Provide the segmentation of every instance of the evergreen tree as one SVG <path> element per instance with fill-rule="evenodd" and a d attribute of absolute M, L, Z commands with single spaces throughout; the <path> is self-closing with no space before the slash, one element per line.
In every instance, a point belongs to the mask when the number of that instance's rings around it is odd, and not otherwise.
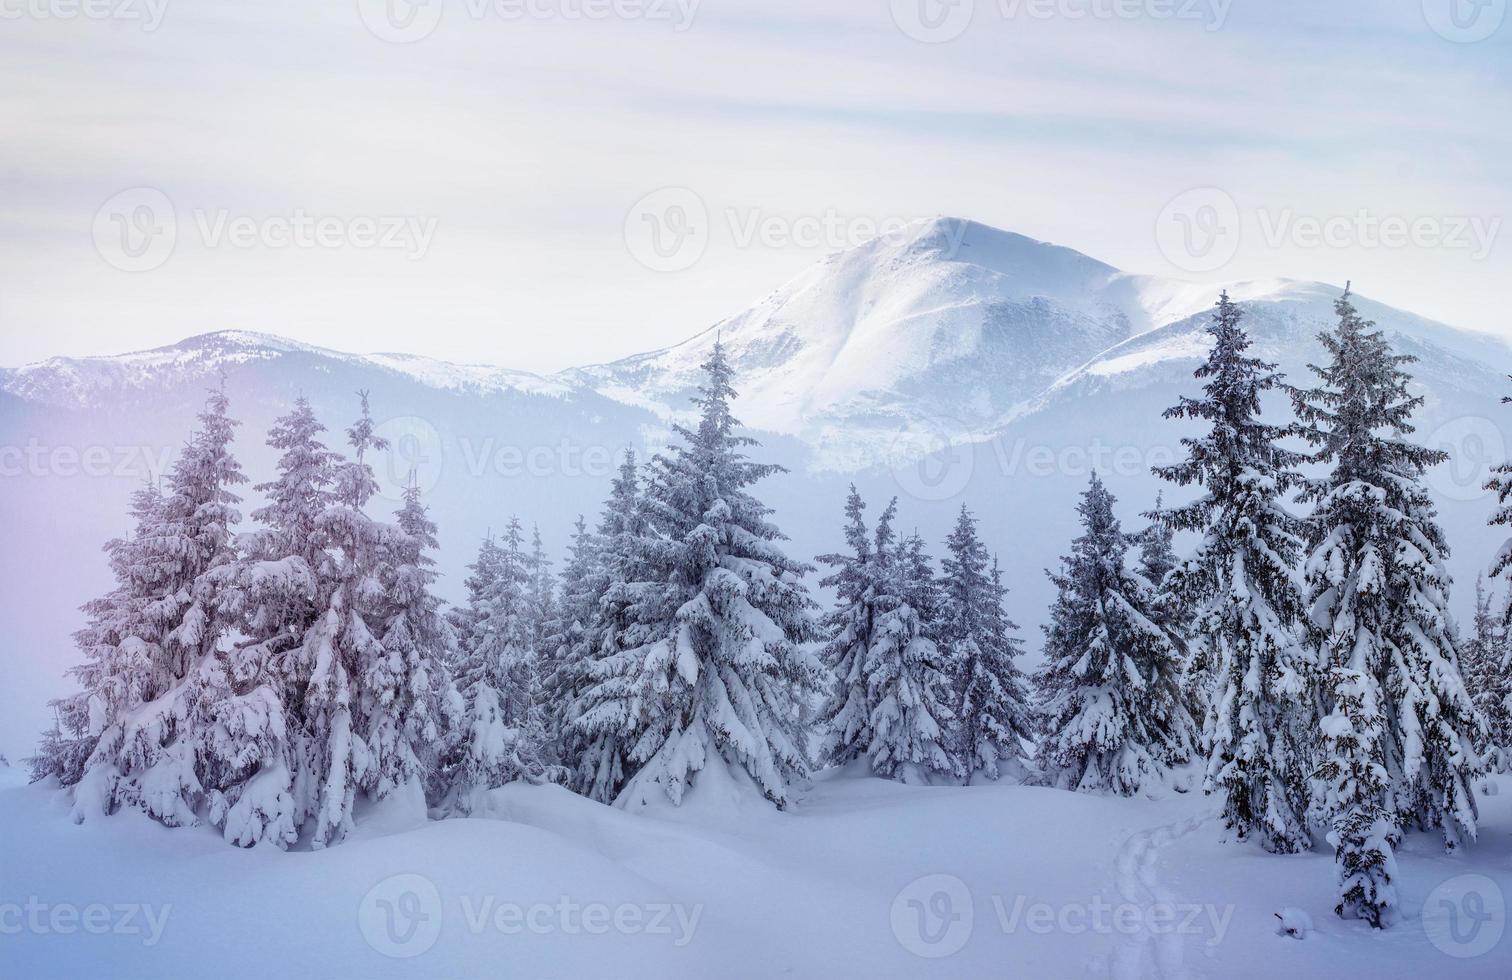
<path fill-rule="evenodd" d="M 102 731 L 148 699 L 143 697 L 143 685 L 150 682 L 154 654 L 149 644 L 156 628 L 147 620 L 147 610 L 156 590 L 155 571 L 142 560 L 146 557 L 145 545 L 161 512 L 163 498 L 156 485 L 149 484 L 132 495 L 133 531 L 126 537 L 109 541 L 104 547 L 116 584 L 110 592 L 83 605 L 88 624 L 73 635 L 84 661 L 67 672 L 79 681 L 80 691 L 50 703 L 56 716 L 53 727 L 43 735 L 42 746 L 29 762 L 33 780 L 55 776 L 63 786 L 74 786 L 83 777 L 87 762 Z"/>
<path fill-rule="evenodd" d="M 533 707 L 532 689 L 536 679 L 528 600 L 528 579 L 520 521 L 511 517 L 501 545 L 488 538 L 483 544 L 471 580 L 480 589 L 469 613 L 473 621 L 470 638 L 460 645 L 454 672 L 465 708 L 463 732 L 446 765 L 448 790 L 442 805 L 448 812 L 471 813 L 481 792 L 519 779 L 540 780 L 550 775 L 541 756 L 545 736 Z"/>
<path fill-rule="evenodd" d="M 949 662 L 959 665 L 962 680 L 955 729 L 956 754 L 969 778 L 979 773 L 991 781 L 1006 775 L 1021 782 L 1028 773 L 1026 747 L 1032 740 L 1032 720 L 1024 679 L 1015 662 L 1023 643 L 1014 634 L 1018 628 L 1004 614 L 1003 601 L 1007 593 L 995 558 L 989 568 L 987 553 L 977 534 L 977 521 L 963 505 L 947 544 L 948 553 L 942 561 L 944 604 L 939 634 Z"/>
<path fill-rule="evenodd" d="M 376 434 L 365 391 L 360 393 L 360 417 L 346 432 L 354 456 L 335 467 L 331 501 L 315 525 L 333 551 L 319 618 L 305 635 L 304 655 L 311 667 L 302 720 L 306 756 L 294 784 L 312 846 L 319 849 L 340 842 L 351 831 L 357 799 L 382 800 L 401 786 L 418 786 L 429 777 L 413 739 L 429 729 L 416 715 L 415 683 L 427 688 L 433 681 L 430 658 L 440 653 L 434 633 L 441 625 L 428 621 L 428 575 L 422 560 L 432 534 L 416 499 L 405 518 L 414 534 L 367 516 L 365 509 L 378 488 L 367 455 L 385 449 L 388 443 Z M 433 718 L 437 709 L 428 703 L 419 712 Z"/>
<path fill-rule="evenodd" d="M 1113 499 L 1094 472 L 1078 507 L 1083 529 L 1058 573 L 1047 572 L 1058 592 L 1046 627 L 1045 665 L 1036 677 L 1042 726 L 1039 765 L 1052 785 L 1079 790 L 1111 789 L 1125 795 L 1135 794 L 1158 767 L 1178 760 L 1189 745 L 1191 723 L 1184 707 L 1176 668 L 1180 653 L 1170 634 L 1151 618 L 1152 598 L 1147 583 L 1124 567 L 1129 542 L 1112 512 Z"/>
<path fill-rule="evenodd" d="M 1461 679 L 1447 606 L 1450 579 L 1443 563 L 1448 550 L 1420 475 L 1446 455 L 1403 440 L 1414 430 L 1409 419 L 1423 399 L 1408 394 L 1407 357 L 1393 353 L 1383 335 L 1357 313 L 1346 291 L 1336 302 L 1338 327 L 1320 336 L 1330 363 L 1312 368 L 1322 383 L 1313 390 L 1292 392 L 1303 435 L 1318 449 L 1312 460 L 1333 465 L 1332 473 L 1306 483 L 1302 499 L 1316 503 L 1311 521 L 1313 546 L 1305 567 L 1310 613 L 1330 689 L 1332 714 L 1325 721 L 1325 759 L 1318 776 L 1327 784 L 1326 815 L 1331 821 L 1344 892 L 1341 913 L 1382 924 L 1393 901 L 1388 893 L 1393 837 L 1408 824 L 1441 828 L 1448 847 L 1475 833 L 1476 809 L 1469 783 L 1481 767 L 1473 746 L 1480 723 Z M 1382 813 L 1392 833 L 1378 833 Z"/>
<path fill-rule="evenodd" d="M 560 575 L 560 595 L 547 628 L 544 646 L 549 653 L 549 666 L 543 669 L 542 701 L 546 723 L 546 743 L 549 757 L 571 768 L 575 767 L 580 752 L 569 729 L 572 716 L 572 704 L 581 691 L 582 671 L 589 654 L 591 633 L 598 619 L 601 581 L 597 574 L 601 549 L 597 536 L 589 530 L 585 519 L 580 515 L 575 522 L 566 563 Z"/>
<path fill-rule="evenodd" d="M 844 535 L 850 553 L 832 553 L 819 556 L 817 562 L 835 569 L 820 581 L 821 587 L 835 590 L 836 607 L 824 617 L 820 627 L 829 639 L 819 655 L 833 680 L 833 687 L 816 720 L 821 740 L 819 754 L 823 764 L 842 766 L 866 754 L 873 738 L 870 719 L 874 704 L 870 686 L 870 652 L 877 638 L 876 623 L 881 554 L 874 550 L 864 519 L 865 504 L 852 483 L 844 510 L 847 518 Z M 889 506 L 889 514 L 896 507 L 896 499 Z"/>
<path fill-rule="evenodd" d="M 873 645 L 868 660 L 872 738 L 868 750 L 873 773 L 907 783 L 954 782 L 964 780 L 967 771 L 955 753 L 954 734 L 957 719 L 953 709 L 960 689 L 961 665 L 937 644 L 937 630 L 943 598 L 922 539 L 916 532 L 895 544 L 892 528 L 897 506 L 894 499 L 879 520 L 873 545 L 878 558 Z"/>
<path fill-rule="evenodd" d="M 606 804 L 615 801 L 634 769 L 628 756 L 644 718 L 645 702 L 641 697 L 642 665 L 638 649 L 655 627 L 635 622 L 634 613 L 644 596 L 655 596 L 660 586 L 649 578 L 646 546 L 650 543 L 635 453 L 626 450 L 596 533 L 596 559 L 584 591 L 591 599 L 593 611 L 585 622 L 579 650 L 567 678 L 571 687 L 563 721 L 572 788 L 581 794 Z"/>
<path fill-rule="evenodd" d="M 1493 600 L 1482 577 L 1477 577 L 1476 600 L 1470 637 L 1461 646 L 1461 666 L 1466 688 L 1474 705 L 1486 723 L 1484 742 L 1478 747 L 1497 771 L 1505 772 L 1512 764 L 1512 670 L 1512 656 L 1507 631 L 1500 616 L 1493 609 Z"/>
<path fill-rule="evenodd" d="M 541 658 L 548 669 L 554 666 L 555 652 L 547 643 L 556 614 L 556 596 L 550 560 L 546 555 L 538 526 L 533 526 L 530 552 L 525 559 L 527 579 L 526 600 L 531 638 L 531 647 Z"/>
<path fill-rule="evenodd" d="M 110 547 L 122 589 L 90 612 L 91 624 L 80 637 L 91 646 L 80 675 L 86 686 L 87 731 L 99 733 L 75 788 L 75 820 L 127 806 L 139 809 L 168 826 L 197 825 L 210 807 L 212 819 L 224 816 L 226 798 L 278 755 L 274 746 L 284 735 L 275 698 L 270 705 L 259 687 L 247 699 L 230 695 L 226 663 L 217 647 L 233 625 L 221 613 L 215 578 L 207 574 L 236 560 L 230 528 L 240 520 L 232 488 L 245 480 L 230 450 L 236 424 L 229 416 L 224 388 L 213 390 L 198 418 L 199 428 L 172 468 L 168 493 L 155 500 L 150 493 L 136 500 L 137 534 Z M 273 828 L 270 835 L 282 839 L 285 828 Z"/>
<path fill-rule="evenodd" d="M 618 707 L 610 712 L 633 725 L 635 740 L 626 758 L 637 770 L 618 799 L 627 806 L 661 794 L 678 804 L 693 780 L 713 765 L 746 774 L 766 798 L 784 807 L 789 782 L 808 773 L 804 713 L 821 683 L 821 666 L 798 646 L 812 635 L 811 601 L 801 579 L 807 567 L 788 558 L 777 545 L 783 535 L 768 519 L 770 511 L 746 489 L 781 468 L 748 460 L 743 450 L 756 442 L 738 433 L 729 405 L 735 394 L 723 348 L 717 344 L 703 367 L 707 378 L 695 401 L 701 417 L 696 428 L 673 427 L 683 443 L 656 460 L 645 501 L 650 533 L 638 547 L 645 553 L 647 587 L 631 597 L 629 649 L 640 664 L 639 694 L 612 696 Z"/>
<path fill-rule="evenodd" d="M 1148 516 L 1152 523 L 1138 535 L 1137 542 L 1140 548 L 1139 559 L 1136 570 L 1154 589 L 1161 590 L 1169 573 L 1179 565 L 1180 561 L 1174 549 L 1174 530 L 1163 503 L 1163 494 L 1158 493 L 1154 509 Z"/>
<path fill-rule="evenodd" d="M 1155 472 L 1182 486 L 1198 485 L 1204 492 L 1188 505 L 1163 513 L 1158 528 L 1192 530 L 1200 536 L 1194 555 L 1165 580 L 1192 611 L 1195 672 L 1213 675 L 1205 725 L 1206 791 L 1224 794 L 1224 821 L 1240 840 L 1254 835 L 1267 850 L 1289 854 L 1311 847 L 1306 823 L 1310 753 L 1320 712 L 1314 692 L 1312 663 L 1301 624 L 1306 602 L 1296 569 L 1303 547 L 1301 522 L 1284 508 L 1283 497 L 1299 485 L 1298 455 L 1279 445 L 1289 430 L 1261 422 L 1262 395 L 1281 386 L 1273 365 L 1246 355 L 1251 342 L 1241 324 L 1242 312 L 1224 292 L 1207 329 L 1214 343 L 1195 377 L 1204 382 L 1201 397 L 1183 397 L 1164 417 L 1202 423 L 1202 434 L 1182 439 L 1187 458 Z M 1144 560 L 1145 567 L 1165 565 L 1164 556 Z"/>
<path fill-rule="evenodd" d="M 390 695 L 371 736 L 375 769 L 374 794 L 380 798 L 412 781 L 419 784 L 433 803 L 443 796 L 446 788 L 442 771 L 447 735 L 465 725 L 465 707 L 448 668 L 455 640 L 433 588 L 437 575 L 431 553 L 438 549 L 437 528 L 424 505 L 417 482 L 412 478 L 396 517 L 396 531 L 384 575 L 385 597 L 382 642 L 385 658 L 368 666 L 367 688 Z"/>

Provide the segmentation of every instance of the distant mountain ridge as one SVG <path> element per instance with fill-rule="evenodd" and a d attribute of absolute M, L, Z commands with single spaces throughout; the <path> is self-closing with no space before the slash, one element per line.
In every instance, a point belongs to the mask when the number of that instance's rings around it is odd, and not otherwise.
<path fill-rule="evenodd" d="M 492 366 L 455 364 L 410 354 L 353 354 L 329 350 L 268 334 L 233 331 L 204 334 L 167 347 L 111 357 L 57 358 L 0 373 L 0 391 L 43 404 L 80 408 L 102 398 L 180 386 L 247 363 L 301 357 L 402 377 L 434 389 L 476 395 L 598 396 L 667 419 L 685 412 L 705 356 L 717 337 L 724 343 L 739 374 L 741 418 L 755 429 L 793 437 L 809 448 L 808 468 L 847 472 L 993 436 L 1027 414 L 1041 412 L 1096 380 L 1190 363 L 1203 356 L 1205 315 L 1222 287 L 1268 330 L 1279 358 L 1327 326 L 1338 286 L 1287 279 L 1202 285 L 1126 273 L 1081 253 L 962 219 L 942 218 L 916 222 L 903 234 L 829 256 L 743 311 L 672 347 L 547 375 Z M 1360 309 L 1390 332 L 1504 372 L 1512 366 L 1512 347 L 1497 338 L 1463 331 L 1363 299 Z"/>

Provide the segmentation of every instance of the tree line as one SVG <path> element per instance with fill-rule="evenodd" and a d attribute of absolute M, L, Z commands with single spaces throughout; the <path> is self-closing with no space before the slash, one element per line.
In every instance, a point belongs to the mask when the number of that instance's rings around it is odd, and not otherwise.
<path fill-rule="evenodd" d="M 1202 388 L 1164 414 L 1200 425 L 1178 462 L 1156 474 L 1196 496 L 1178 507 L 1155 506 L 1141 532 L 1123 531 L 1110 493 L 1094 473 L 1078 507 L 1082 530 L 1051 577 L 1057 593 L 1044 629 L 1044 666 L 1030 678 L 1016 664 L 1024 643 L 1004 611 L 1004 576 L 963 506 L 936 565 L 923 538 L 899 532 L 896 498 L 871 522 L 854 486 L 844 506 L 843 551 L 817 557 L 835 605 L 821 615 L 804 582 L 817 569 L 787 556 L 781 531 L 751 488 L 781 468 L 754 461 L 733 412 L 733 370 L 718 343 L 704 365 L 695 424 L 674 426 L 675 446 L 643 463 L 628 450 L 595 526 L 579 517 L 560 575 L 516 518 L 481 544 L 460 605 L 447 609 L 434 593 L 436 530 L 414 485 L 387 522 L 367 513 L 377 486 L 366 457 L 383 449 L 363 394 L 344 454 L 326 448 L 323 427 L 302 397 L 267 435 L 280 457 L 249 531 L 237 533 L 242 473 L 230 450 L 235 428 L 224 389 L 212 392 L 165 484 L 134 495 L 132 533 L 105 546 L 117 586 L 86 606 L 76 693 L 60 700 L 31 770 L 72 789 L 75 819 L 134 807 L 170 826 L 210 823 L 235 845 L 331 846 L 351 832 L 357 801 L 408 795 L 440 817 L 473 813 L 489 789 L 520 780 L 559 783 L 602 803 L 679 802 L 700 775 L 717 766 L 780 808 L 815 770 L 848 764 L 905 783 L 1014 781 L 1131 795 L 1196 759 L 1233 835 L 1283 854 L 1331 843 L 1339 870 L 1339 913 L 1384 926 L 1396 911 L 1394 850 L 1407 830 L 1438 830 L 1449 848 L 1475 837 L 1474 778 L 1507 762 L 1512 723 L 1507 621 L 1480 587 L 1472 632 L 1463 638 L 1448 610 L 1447 546 L 1420 476 L 1445 455 L 1413 444 L 1407 365 L 1344 292 L 1313 388 L 1297 389 L 1249 351 L 1240 308 L 1221 295 L 1208 328 L 1213 347 L 1195 375 Z M 1496 471 L 1497 524 L 1512 524 L 1512 464 Z M 1264 422 L 1264 397 L 1289 398 L 1292 422 Z M 1185 558 L 1174 551 L 1177 532 L 1197 538 Z M 1505 548 L 1492 575 L 1512 565 Z"/>

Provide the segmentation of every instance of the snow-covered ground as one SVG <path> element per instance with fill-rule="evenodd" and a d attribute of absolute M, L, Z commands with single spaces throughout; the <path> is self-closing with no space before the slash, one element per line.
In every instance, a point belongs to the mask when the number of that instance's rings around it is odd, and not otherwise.
<path fill-rule="evenodd" d="M 1283 858 L 1222 841 L 1213 801 L 1196 792 L 1126 800 L 1029 787 L 913 788 L 843 773 L 829 773 L 787 814 L 750 801 L 744 788 L 703 784 L 681 810 L 627 815 L 553 788 L 520 786 L 494 791 L 486 816 L 413 825 L 396 813 L 369 814 L 357 838 L 325 852 L 238 851 L 207 830 L 167 830 L 134 813 L 74 826 L 58 791 L 23 785 L 18 769 L 0 769 L 0 977 L 107 977 L 899 977 L 1512 977 L 1512 940 L 1503 935 L 1512 879 L 1512 778 L 1482 802 L 1482 839 L 1461 854 L 1446 856 L 1429 835 L 1410 837 L 1399 852 L 1404 920 L 1383 933 L 1334 917 L 1332 858 L 1323 853 Z M 1305 938 L 1278 934 L 1281 910 Z"/>

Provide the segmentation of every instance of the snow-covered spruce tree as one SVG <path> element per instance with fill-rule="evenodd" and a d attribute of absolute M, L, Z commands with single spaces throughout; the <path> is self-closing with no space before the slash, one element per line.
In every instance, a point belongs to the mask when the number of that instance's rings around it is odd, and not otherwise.
<path fill-rule="evenodd" d="M 134 595 L 122 624 L 130 633 L 95 632 L 92 641 L 104 641 L 113 651 L 97 650 L 89 659 L 105 669 L 84 676 L 87 688 L 100 679 L 110 690 L 90 698 L 91 729 L 100 733 L 75 790 L 75 819 L 134 806 L 168 826 L 197 825 L 207 806 L 223 816 L 222 795 L 254 776 L 284 734 L 276 699 L 234 697 L 228 690 L 226 665 L 217 647 L 232 625 L 223 618 L 211 572 L 236 560 L 230 528 L 240 520 L 232 487 L 245 480 L 230 448 L 236 423 L 229 415 L 224 389 L 213 390 L 198 418 L 199 429 L 184 449 L 169 475 L 169 491 L 154 505 L 139 505 L 137 535 L 119 553 Z"/>
<path fill-rule="evenodd" d="M 385 593 L 382 644 L 386 656 L 368 672 L 373 689 L 392 692 L 392 700 L 371 738 L 377 775 L 375 793 L 380 798 L 418 776 L 423 782 L 428 802 L 438 803 L 448 788 L 442 770 L 446 760 L 446 739 L 465 725 L 465 706 L 448 669 L 455 639 L 433 588 L 437 575 L 432 554 L 438 547 L 437 528 L 423 502 L 419 486 L 412 478 L 396 517 L 397 534 L 393 537 L 384 574 Z"/>
<path fill-rule="evenodd" d="M 1289 429 L 1261 422 L 1262 395 L 1281 386 L 1273 365 L 1246 355 L 1251 342 L 1241 324 L 1242 312 L 1224 292 L 1207 329 L 1214 343 L 1194 377 L 1204 382 L 1200 397 L 1183 397 L 1164 417 L 1202 423 L 1202 434 L 1182 439 L 1187 458 L 1155 473 L 1182 486 L 1198 485 L 1203 491 L 1194 501 L 1161 514 L 1163 527 L 1196 532 L 1200 538 L 1193 554 L 1165 580 L 1192 612 L 1190 627 L 1196 673 L 1213 678 L 1205 706 L 1206 791 L 1224 795 L 1224 822 L 1240 840 L 1254 836 L 1269 852 L 1294 853 L 1311 847 L 1306 822 L 1311 754 L 1320 715 L 1310 652 L 1301 623 L 1306 601 L 1297 568 L 1304 547 L 1301 522 L 1287 511 L 1282 499 L 1299 485 L 1299 456 L 1280 445 Z"/>
<path fill-rule="evenodd" d="M 595 608 L 585 623 L 579 645 L 581 656 L 575 658 L 566 677 L 571 690 L 564 704 L 565 759 L 571 771 L 571 786 L 576 792 L 606 804 L 615 801 L 634 769 L 628 754 L 639 735 L 646 705 L 641 695 L 643 660 L 641 647 L 660 627 L 652 616 L 641 622 L 636 617 L 641 603 L 658 601 L 664 586 L 650 578 L 647 554 L 653 540 L 648 534 L 637 461 L 633 451 L 626 450 L 598 527 L 596 537 L 597 557 L 584 590 Z"/>
<path fill-rule="evenodd" d="M 1113 499 L 1094 472 L 1078 507 L 1083 529 L 1058 573 L 1046 572 L 1058 590 L 1045 631 L 1045 664 L 1036 677 L 1041 724 L 1038 766 L 1051 786 L 1086 791 L 1109 789 L 1125 795 L 1133 795 L 1162 766 L 1180 758 L 1191 742 L 1190 726 L 1175 669 L 1180 654 L 1172 637 L 1150 617 L 1151 594 L 1145 581 L 1124 567 L 1129 543 L 1112 511 Z"/>
<path fill-rule="evenodd" d="M 677 805 L 699 775 L 719 765 L 747 775 L 766 798 L 780 807 L 787 804 L 789 781 L 807 775 L 805 712 L 822 685 L 822 666 L 799 646 L 813 634 L 812 602 L 801 580 L 806 566 L 787 557 L 777 543 L 783 535 L 768 519 L 770 510 L 746 489 L 780 467 L 749 461 L 743 451 L 756 442 L 739 434 L 729 406 L 735 394 L 723 348 L 717 343 L 703 367 L 707 377 L 695 401 L 701 417 L 696 428 L 673 427 L 683 443 L 655 459 L 644 500 L 649 526 L 646 582 L 653 584 L 633 601 L 632 657 L 640 661 L 640 718 L 634 720 L 636 738 L 626 760 L 637 769 L 617 801 L 627 807 L 661 795 Z M 624 719 L 633 719 L 632 706 L 621 704 Z"/>
<path fill-rule="evenodd" d="M 570 767 L 576 765 L 577 751 L 568 744 L 573 737 L 569 731 L 572 704 L 581 689 L 581 676 L 590 645 L 589 636 L 599 616 L 600 580 L 597 574 L 601 558 L 601 550 L 597 536 L 589 530 L 585 518 L 580 515 L 575 521 L 566 562 L 560 574 L 560 589 L 545 636 L 543 657 L 549 665 L 543 669 L 541 700 L 546 721 L 546 755 L 549 760 Z"/>
<path fill-rule="evenodd" d="M 358 420 L 346 432 L 354 456 L 335 467 L 331 502 L 315 523 L 333 553 L 328 582 L 323 588 L 321 615 L 306 633 L 304 656 L 312 667 L 301 721 L 307 750 L 295 789 L 306 810 L 305 826 L 312 846 L 319 849 L 340 842 L 352 829 L 353 810 L 360 796 L 379 801 L 401 786 L 419 786 L 426 776 L 408 732 L 414 705 L 403 660 L 415 651 L 387 650 L 384 639 L 405 589 L 394 589 L 406 556 L 425 549 L 400 528 L 371 518 L 364 511 L 378 487 L 366 456 L 388 446 L 376 433 L 365 391 Z M 412 570 L 405 574 L 410 587 L 422 580 Z"/>
<path fill-rule="evenodd" d="M 1486 723 L 1484 743 L 1478 747 L 1496 771 L 1504 772 L 1512 767 L 1512 649 L 1502 617 L 1494 610 L 1494 601 L 1481 576 L 1476 582 L 1476 599 L 1470 634 L 1461 645 L 1461 668 L 1468 693 Z"/>
<path fill-rule="evenodd" d="M 551 567 L 552 563 L 546 554 L 538 526 L 533 526 L 530 551 L 525 558 L 525 566 L 527 577 L 526 597 L 532 649 L 543 658 L 548 667 L 554 659 L 554 651 L 547 642 L 556 613 L 556 594 Z"/>
<path fill-rule="evenodd" d="M 1174 549 L 1174 528 L 1168 519 L 1162 492 L 1157 494 L 1155 507 L 1147 516 L 1151 521 L 1150 525 L 1136 536 L 1140 555 L 1135 569 L 1150 585 L 1158 590 L 1162 588 L 1169 573 L 1181 563 Z"/>
<path fill-rule="evenodd" d="M 897 506 L 895 499 L 879 518 L 874 541 L 877 568 L 874 583 L 873 638 L 867 662 L 871 739 L 867 749 L 873 773 L 907 783 L 960 782 L 968 774 L 955 751 L 955 706 L 961 688 L 962 666 L 935 642 L 943 597 L 921 537 L 916 533 L 895 544 L 892 528 Z"/>
<path fill-rule="evenodd" d="M 464 657 L 470 652 L 475 631 L 482 617 L 486 599 L 493 589 L 501 559 L 500 550 L 490 531 L 481 544 L 476 560 L 468 566 L 469 576 L 463 581 L 467 599 L 464 604 L 447 609 L 446 616 L 455 636 L 457 656 Z"/>
<path fill-rule="evenodd" d="M 280 452 L 277 479 L 254 487 L 270 501 L 251 515 L 263 527 L 240 538 L 245 558 L 214 570 L 222 611 L 235 622 L 242 639 L 228 654 L 227 684 L 259 709 L 249 717 L 260 723 L 249 726 L 233 715 L 226 720 L 251 740 L 245 751 L 260 758 L 255 778 L 228 791 L 221 801 L 221 821 L 228 839 L 245 847 L 266 840 L 284 848 L 293 842 L 312 805 L 300 792 L 309 786 L 300 776 L 308 772 L 304 701 L 313 667 L 304 641 L 328 600 L 332 561 L 319 519 L 332 502 L 332 486 L 340 457 L 319 440 L 324 429 L 305 400 L 301 396 L 290 412 L 275 421 L 266 443 Z"/>
<path fill-rule="evenodd" d="M 1322 720 L 1323 760 L 1317 771 L 1324 810 L 1333 816 L 1329 840 L 1335 846 L 1339 896 L 1336 913 L 1342 917 L 1362 919 L 1378 929 L 1394 921 L 1398 902 L 1394 882 L 1397 875 L 1392 840 L 1397 831 L 1394 816 L 1381 802 L 1387 795 L 1389 775 L 1381 762 L 1384 715 L 1379 701 L 1380 685 L 1368 672 L 1346 664 L 1332 668 L 1333 712 Z M 1361 662 L 1364 658 L 1351 658 L 1351 665 Z"/>
<path fill-rule="evenodd" d="M 1333 464 L 1330 474 L 1305 483 L 1302 499 L 1316 503 L 1310 520 L 1313 544 L 1305 569 L 1310 615 L 1331 690 L 1333 713 L 1324 728 L 1354 733 L 1350 742 L 1330 736 L 1329 750 L 1352 753 L 1319 771 L 1325 781 L 1365 767 L 1354 755 L 1369 752 L 1368 762 L 1384 767 L 1385 782 L 1355 777 L 1333 792 L 1328 810 L 1342 867 L 1375 866 L 1360 848 L 1375 848 L 1375 837 L 1360 830 L 1379 807 L 1399 832 L 1409 826 L 1441 828 L 1447 847 L 1475 835 L 1476 806 L 1469 784 L 1482 767 L 1474 747 L 1481 723 L 1460 676 L 1448 607 L 1447 548 L 1429 495 L 1419 480 L 1424 469 L 1447 457 L 1402 439 L 1413 431 L 1410 416 L 1423 400 L 1408 393 L 1407 356 L 1395 355 L 1381 333 L 1358 315 L 1347 290 L 1336 302 L 1338 328 L 1320 336 L 1330 363 L 1312 368 L 1321 381 L 1317 389 L 1291 392 L 1304 437 L 1317 448 L 1313 461 Z M 1345 913 L 1373 917 L 1346 896 Z"/>
<path fill-rule="evenodd" d="M 536 660 L 531 644 L 531 625 L 528 598 L 529 582 L 520 521 L 511 517 L 500 545 L 485 539 L 473 576 L 485 585 L 475 601 L 475 620 L 470 637 L 460 645 L 453 670 L 465 707 L 461 736 L 446 765 L 447 792 L 442 807 L 448 812 L 463 814 L 473 811 L 482 792 L 521 779 L 536 781 L 552 775 L 542 758 L 545 733 L 533 706 Z"/>
<path fill-rule="evenodd" d="M 835 590 L 837 604 L 823 619 L 820 627 L 828 639 L 819 656 L 832 678 L 832 689 L 817 718 L 820 763 L 841 767 L 866 754 L 872 741 L 870 717 L 873 706 L 870 683 L 870 652 L 876 638 L 876 607 L 881 557 L 873 546 L 864 518 L 865 504 L 853 483 L 849 490 L 845 509 L 846 521 L 844 536 L 849 552 L 820 555 L 816 561 L 834 570 L 820 581 L 821 587 Z"/>
<path fill-rule="evenodd" d="M 555 646 L 549 643 L 556 614 L 556 595 L 550 560 L 546 554 L 538 526 L 533 526 L 530 550 L 523 559 L 527 580 L 525 590 L 525 608 L 531 654 L 531 702 L 541 747 L 546 754 L 552 754 L 549 739 L 553 724 L 550 705 L 546 701 L 546 689 L 557 668 Z"/>
<path fill-rule="evenodd" d="M 1008 619 L 1002 607 L 1006 593 L 996 558 L 989 567 L 987 553 L 977 534 L 977 522 L 963 504 L 953 531 L 946 540 L 947 552 L 941 563 L 944 600 L 938 633 L 947 661 L 958 665 L 961 678 L 960 698 L 953 732 L 957 755 L 969 779 L 978 774 L 989 781 L 1005 777 L 1022 782 L 1028 774 L 1027 746 L 1032 744 L 1033 718 L 1023 677 L 1015 662 L 1023 643 L 1015 634 L 1018 627 Z"/>
<path fill-rule="evenodd" d="M 84 660 L 67 672 L 79 681 L 80 690 L 50 703 L 55 712 L 54 726 L 44 734 L 41 746 L 29 762 L 33 781 L 55 776 L 62 786 L 73 786 L 82 778 L 87 762 L 102 731 L 144 700 L 141 687 L 150 675 L 152 651 L 148 645 L 157 628 L 146 619 L 147 608 L 156 591 L 155 571 L 138 559 L 145 554 L 141 544 L 151 534 L 161 511 L 162 497 L 156 484 L 149 484 L 132 495 L 133 531 L 126 537 L 109 541 L 104 547 L 116 584 L 110 592 L 83 605 L 88 624 L 73 635 Z"/>

